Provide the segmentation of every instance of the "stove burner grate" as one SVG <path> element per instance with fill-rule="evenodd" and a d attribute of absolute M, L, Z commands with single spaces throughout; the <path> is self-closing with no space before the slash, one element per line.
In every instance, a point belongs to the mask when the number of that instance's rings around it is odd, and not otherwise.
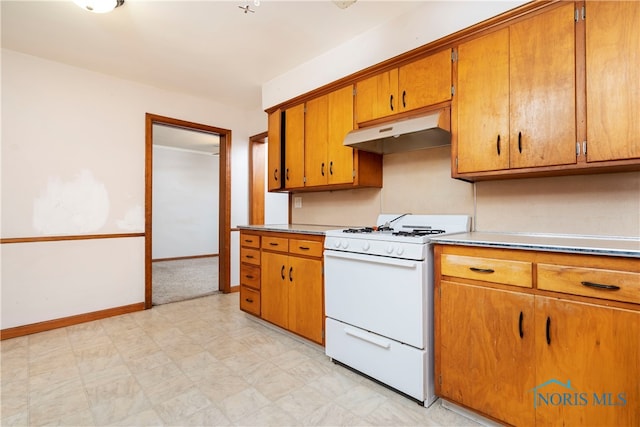
<path fill-rule="evenodd" d="M 404 231 L 400 231 L 392 233 L 392 235 L 399 236 L 418 236 L 435 235 L 445 233 L 445 230 L 432 229 L 428 229 L 426 230 L 422 229 L 420 230 Z"/>

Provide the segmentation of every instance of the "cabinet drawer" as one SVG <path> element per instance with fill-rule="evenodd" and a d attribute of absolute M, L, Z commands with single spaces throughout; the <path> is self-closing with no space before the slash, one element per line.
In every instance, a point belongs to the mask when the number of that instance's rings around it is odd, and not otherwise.
<path fill-rule="evenodd" d="M 262 248 L 265 249 L 274 251 L 287 252 L 289 247 L 289 239 L 285 238 L 278 237 L 264 236 L 262 239 Z"/>
<path fill-rule="evenodd" d="M 254 249 L 242 247 L 240 249 L 240 258 L 241 262 L 257 265 L 260 265 L 260 249 Z"/>
<path fill-rule="evenodd" d="M 255 248 L 259 248 L 260 246 L 260 236 L 256 235 L 241 233 L 241 246 L 243 246 Z"/>
<path fill-rule="evenodd" d="M 260 289 L 260 268 L 254 265 L 242 264 L 240 270 L 240 284 L 256 289 Z"/>
<path fill-rule="evenodd" d="M 640 273 L 611 270 L 544 264 L 537 264 L 538 289 L 539 289 L 592 297 L 635 303 L 640 303 Z"/>
<path fill-rule="evenodd" d="M 307 255 L 315 257 L 321 257 L 323 253 L 323 243 L 318 241 L 303 240 L 295 239 L 290 239 L 289 244 L 289 252 L 294 254 Z"/>
<path fill-rule="evenodd" d="M 528 288 L 532 288 L 532 263 L 523 261 L 505 260 L 488 258 L 454 255 L 446 254 L 442 256 L 441 273 L 442 275 L 510 285 Z"/>
<path fill-rule="evenodd" d="M 260 316 L 260 292 L 252 289 L 245 286 L 240 286 L 240 306 L 241 310 L 248 312 L 255 315 Z"/>

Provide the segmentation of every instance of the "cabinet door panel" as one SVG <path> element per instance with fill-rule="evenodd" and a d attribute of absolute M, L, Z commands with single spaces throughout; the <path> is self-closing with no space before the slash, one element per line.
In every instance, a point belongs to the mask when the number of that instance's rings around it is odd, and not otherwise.
<path fill-rule="evenodd" d="M 285 188 L 299 188 L 304 186 L 304 114 L 305 108 L 304 103 L 300 105 L 287 109 L 285 113 L 285 165 L 284 176 Z"/>
<path fill-rule="evenodd" d="M 286 254 L 281 254 L 266 252 L 262 252 L 261 281 L 261 308 L 262 318 L 287 329 L 288 325 L 288 294 L 287 281 L 288 258 Z"/>
<path fill-rule="evenodd" d="M 511 103 L 510 150 L 510 167 L 515 168 L 570 164 L 576 163 L 575 90 L 575 48 L 574 5 L 571 1 L 561 6 L 510 26 L 510 99 Z"/>
<path fill-rule="evenodd" d="M 399 68 L 399 72 L 398 79 L 399 83 L 398 96 L 398 112 L 409 111 L 418 108 L 446 101 L 451 99 L 451 73 L 452 67 L 450 50 L 445 50 L 413 62 Z"/>
<path fill-rule="evenodd" d="M 382 73 L 356 83 L 356 118 L 358 123 L 362 123 L 371 120 L 387 116 L 398 112 L 398 98 L 397 94 L 398 84 L 398 68 Z"/>
<path fill-rule="evenodd" d="M 281 124 L 281 110 L 278 110 L 268 115 L 268 190 L 271 191 L 280 189 L 283 187 L 282 182 L 282 175 Z"/>
<path fill-rule="evenodd" d="M 354 150 L 343 145 L 346 134 L 354 128 L 353 117 L 353 86 L 349 86 L 333 92 L 329 94 L 328 143 L 327 151 L 328 169 L 328 184 L 335 184 L 352 183 L 354 179 L 353 175 L 354 167 Z"/>
<path fill-rule="evenodd" d="M 289 270 L 287 276 L 289 291 L 289 329 L 320 344 L 323 340 L 324 318 L 322 276 L 322 261 L 290 256 L 289 261 Z"/>
<path fill-rule="evenodd" d="M 441 287 L 439 338 L 441 346 L 440 357 L 441 395 L 514 425 L 532 425 L 534 418 L 533 407 L 528 392 L 534 385 L 534 367 L 533 363 L 534 341 L 534 297 L 530 295 L 443 281 Z"/>
<path fill-rule="evenodd" d="M 586 5 L 588 17 L 585 21 L 586 29 L 587 122 L 587 161 L 599 161 L 640 158 L 640 77 L 640 1 L 618 1 L 614 2 L 588 1 Z"/>
<path fill-rule="evenodd" d="M 306 103 L 305 126 L 305 141 L 304 164 L 306 180 L 305 186 L 327 185 L 328 177 L 327 150 L 328 138 L 329 112 L 329 100 L 327 95 L 310 100 Z"/>
<path fill-rule="evenodd" d="M 504 29 L 480 38 L 460 45 L 458 51 L 458 80 L 454 100 L 458 117 L 457 149 L 458 161 L 457 168 L 459 173 L 507 169 L 509 165 L 509 29 Z"/>
<path fill-rule="evenodd" d="M 531 393 L 531 405 L 536 397 L 536 422 L 543 425 L 625 426 L 640 425 L 640 412 L 638 408 L 640 397 L 640 313 L 621 309 L 605 307 L 544 297 L 536 297 L 536 358 L 537 366 L 536 385 L 542 385 L 551 380 L 556 380 L 564 384 L 570 383 L 571 389 L 555 383 L 548 384 Z M 552 404 L 539 397 L 568 393 L 573 398 L 565 404 Z M 549 344 L 546 338 L 548 328 Z"/>

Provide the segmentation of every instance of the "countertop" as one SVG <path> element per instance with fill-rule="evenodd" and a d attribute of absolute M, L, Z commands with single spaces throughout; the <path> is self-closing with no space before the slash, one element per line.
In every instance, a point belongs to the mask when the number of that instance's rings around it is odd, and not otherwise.
<path fill-rule="evenodd" d="M 454 234 L 430 238 L 432 242 L 440 244 L 491 247 L 570 253 L 577 253 L 640 258 L 640 239 L 635 238 L 549 234 L 508 233 L 487 232 L 471 232 Z"/>
<path fill-rule="evenodd" d="M 237 226 L 238 229 L 244 230 L 265 231 L 282 232 L 308 234 L 323 235 L 328 230 L 349 228 L 345 226 L 335 225 L 323 225 L 301 224 L 268 224 L 264 225 L 247 225 Z"/>

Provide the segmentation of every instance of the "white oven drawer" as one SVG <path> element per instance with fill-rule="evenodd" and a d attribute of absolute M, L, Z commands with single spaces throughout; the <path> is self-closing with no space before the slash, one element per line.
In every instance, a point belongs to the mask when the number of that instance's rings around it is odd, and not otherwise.
<path fill-rule="evenodd" d="M 327 317 L 326 324 L 325 354 L 333 359 L 353 368 L 390 386 L 420 401 L 428 400 L 427 405 L 435 398 L 433 390 L 427 393 L 426 374 L 428 368 L 426 352 L 340 322 Z M 433 389 L 433 383 L 429 387 Z"/>

